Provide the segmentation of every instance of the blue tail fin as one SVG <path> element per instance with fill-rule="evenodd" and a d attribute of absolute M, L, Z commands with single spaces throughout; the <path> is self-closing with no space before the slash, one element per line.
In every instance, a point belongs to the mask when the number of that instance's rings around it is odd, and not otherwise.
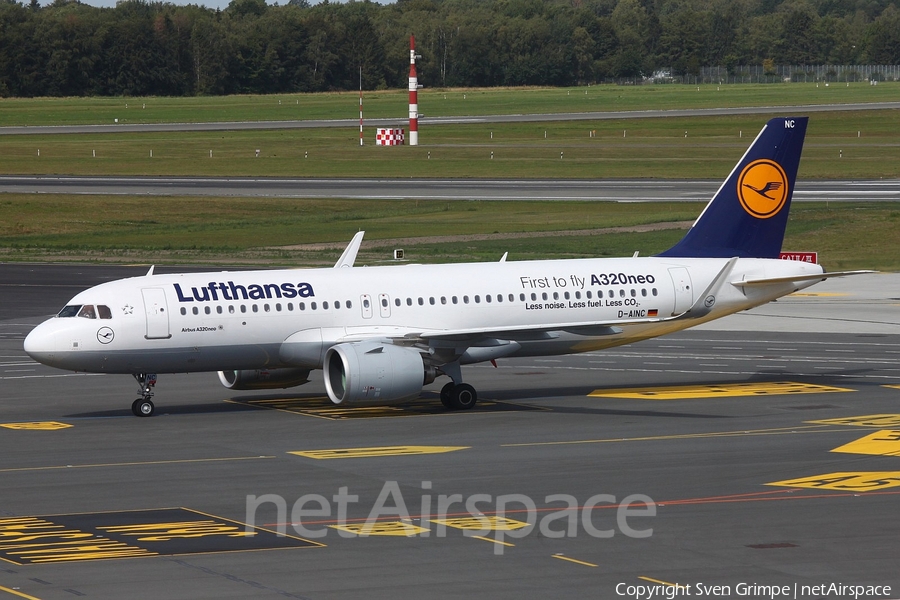
<path fill-rule="evenodd" d="M 780 253 L 807 125 L 808 117 L 781 117 L 771 119 L 762 130 L 684 238 L 673 247 L 659 255 L 665 257 L 740 257 L 777 258 Z"/>

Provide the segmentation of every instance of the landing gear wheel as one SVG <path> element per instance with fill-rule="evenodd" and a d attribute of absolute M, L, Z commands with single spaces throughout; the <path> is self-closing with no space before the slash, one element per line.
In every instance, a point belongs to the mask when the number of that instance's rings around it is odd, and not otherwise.
<path fill-rule="evenodd" d="M 455 408 L 452 403 L 452 393 L 455 386 L 454 382 L 450 382 L 443 386 L 440 392 L 440 398 L 442 405 L 446 408 L 451 410 Z"/>
<path fill-rule="evenodd" d="M 473 386 L 465 383 L 453 386 L 450 396 L 450 401 L 452 409 L 463 410 L 467 410 L 473 408 L 477 401 L 477 393 Z"/>
<path fill-rule="evenodd" d="M 139 398 L 132 403 L 132 411 L 135 416 L 142 417 L 148 417 L 152 416 L 155 410 L 155 407 L 152 401 L 148 399 L 143 399 Z"/>

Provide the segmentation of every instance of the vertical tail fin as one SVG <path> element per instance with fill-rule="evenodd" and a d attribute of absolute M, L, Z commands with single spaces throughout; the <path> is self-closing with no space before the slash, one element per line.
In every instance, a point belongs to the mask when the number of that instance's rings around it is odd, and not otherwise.
<path fill-rule="evenodd" d="M 684 238 L 671 248 L 658 256 L 666 257 L 736 257 L 777 258 L 781 249 L 807 125 L 808 117 L 780 117 L 772 119 L 767 123 Z"/>

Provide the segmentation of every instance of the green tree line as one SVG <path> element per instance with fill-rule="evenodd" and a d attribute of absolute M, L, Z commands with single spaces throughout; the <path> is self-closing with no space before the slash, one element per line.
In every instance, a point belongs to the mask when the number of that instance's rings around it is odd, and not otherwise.
<path fill-rule="evenodd" d="M 900 64 L 900 11 L 895 0 L 401 0 L 385 6 L 368 1 L 311 5 L 305 0 L 291 0 L 285 5 L 268 6 L 264 0 L 233 0 L 225 10 L 141 0 L 123 0 L 114 8 L 95 8 L 73 0 L 57 0 L 51 5 L 0 0 L 0 96 L 171 95 L 304 92 L 357 89 L 360 69 L 365 89 L 406 87 L 409 34 L 416 34 L 420 83 L 430 87 L 469 86 L 572 85 L 645 75 L 666 68 L 676 75 L 696 74 L 704 66 L 734 67 L 763 64 Z"/>

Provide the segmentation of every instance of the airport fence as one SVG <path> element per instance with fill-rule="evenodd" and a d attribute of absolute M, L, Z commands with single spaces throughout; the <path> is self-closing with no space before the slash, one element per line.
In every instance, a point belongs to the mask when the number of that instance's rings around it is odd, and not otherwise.
<path fill-rule="evenodd" d="M 606 82 L 624 85 L 662 84 L 668 83 L 692 84 L 742 84 L 753 83 L 868 82 L 874 86 L 880 81 L 900 81 L 900 65 L 780 65 L 768 67 L 761 65 L 744 65 L 733 67 L 701 67 L 699 74 L 674 75 L 670 69 L 660 69 L 643 77 L 610 79 Z"/>

